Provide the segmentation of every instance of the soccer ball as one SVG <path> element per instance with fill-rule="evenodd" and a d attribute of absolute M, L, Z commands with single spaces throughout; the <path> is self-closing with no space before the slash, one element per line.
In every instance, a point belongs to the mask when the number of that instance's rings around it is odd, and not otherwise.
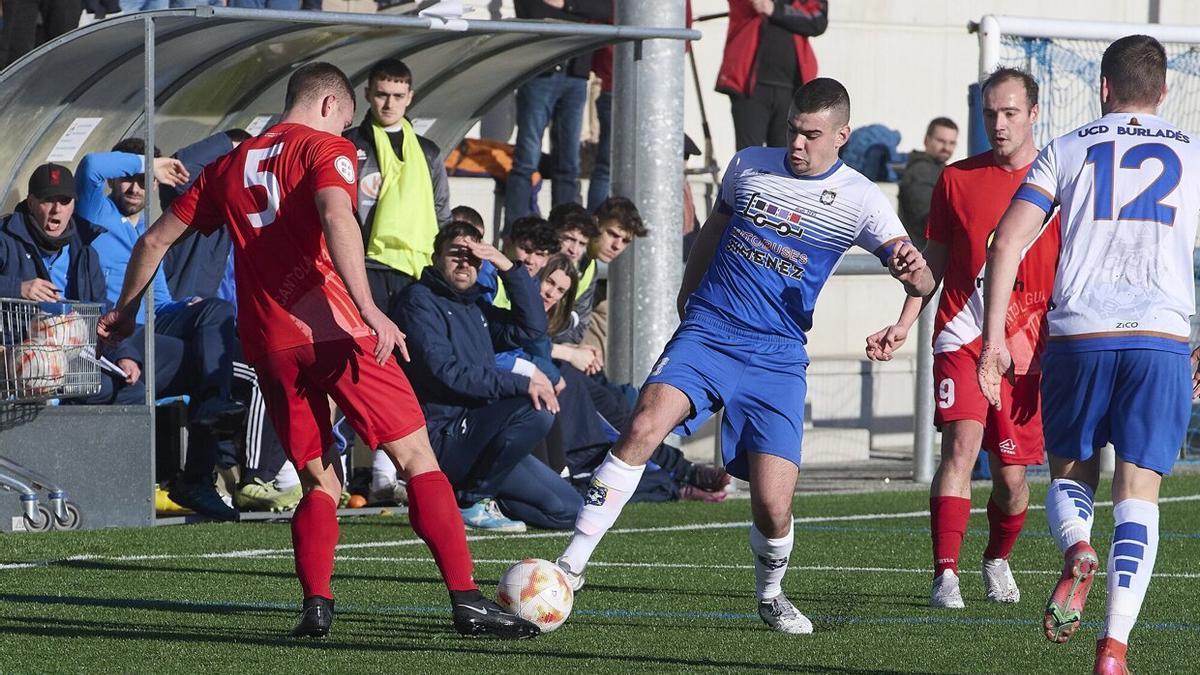
<path fill-rule="evenodd" d="M 498 585 L 497 600 L 499 604 L 515 614 L 534 623 L 545 633 L 555 630 L 566 621 L 573 607 L 573 592 L 565 573 L 554 563 L 540 559 L 526 559 L 510 567 L 501 577 Z"/>

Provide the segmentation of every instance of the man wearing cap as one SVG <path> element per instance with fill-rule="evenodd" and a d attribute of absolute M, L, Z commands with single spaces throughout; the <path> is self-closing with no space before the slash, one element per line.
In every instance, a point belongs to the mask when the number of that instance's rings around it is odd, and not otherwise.
<path fill-rule="evenodd" d="M 73 175 L 66 166 L 50 163 L 36 167 L 29 180 L 27 197 L 19 203 L 13 213 L 0 217 L 0 297 L 15 298 L 41 302 L 71 301 L 106 303 L 106 281 L 95 251 L 83 243 L 73 218 L 76 194 Z M 138 380 L 140 368 L 130 345 L 123 344 L 110 356 L 125 372 L 125 384 Z M 112 392 L 122 384 L 105 379 L 104 386 L 106 402 L 133 403 L 124 397 L 114 400 Z"/>

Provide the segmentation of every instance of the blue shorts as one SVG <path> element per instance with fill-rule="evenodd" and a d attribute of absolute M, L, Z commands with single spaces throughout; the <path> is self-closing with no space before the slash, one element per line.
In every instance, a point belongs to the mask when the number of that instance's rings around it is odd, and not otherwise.
<path fill-rule="evenodd" d="M 647 379 L 645 384 L 667 384 L 683 392 L 691 401 L 692 413 L 681 425 L 684 434 L 695 433 L 711 415 L 725 407 L 721 433 L 723 459 L 728 473 L 743 480 L 750 478 L 747 453 L 754 452 L 774 455 L 800 465 L 806 390 L 805 374 L 809 360 L 803 343 L 793 339 L 770 336 L 739 329 L 706 314 L 701 317 L 690 317 L 681 324 Z"/>
<path fill-rule="evenodd" d="M 1150 349 L 1135 349 L 1076 352 L 1048 349 L 1042 360 L 1042 415 L 1046 451 L 1066 459 L 1088 460 L 1096 449 L 1111 441 L 1120 460 L 1163 474 L 1170 474 L 1185 437 L 1191 412 L 1192 390 L 1189 355 Z"/>

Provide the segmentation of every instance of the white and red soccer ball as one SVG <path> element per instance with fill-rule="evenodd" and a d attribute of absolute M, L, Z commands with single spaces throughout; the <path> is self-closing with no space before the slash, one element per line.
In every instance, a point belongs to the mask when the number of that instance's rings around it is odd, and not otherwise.
<path fill-rule="evenodd" d="M 497 591 L 497 603 L 519 616 L 537 625 L 543 633 L 553 631 L 563 624 L 570 615 L 573 605 L 573 590 L 564 572 L 554 563 L 540 559 L 526 559 L 510 567 L 500 578 Z"/>

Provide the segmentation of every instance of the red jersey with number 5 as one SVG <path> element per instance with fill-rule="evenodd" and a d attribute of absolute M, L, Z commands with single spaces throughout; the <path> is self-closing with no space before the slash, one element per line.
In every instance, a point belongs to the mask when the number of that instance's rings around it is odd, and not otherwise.
<path fill-rule="evenodd" d="M 280 124 L 239 145 L 235 150 L 207 167 L 189 190 L 170 206 L 175 215 L 193 228 L 206 235 L 228 224 L 233 244 L 238 307 L 238 329 L 246 359 L 252 363 L 268 353 L 312 343 L 367 336 L 371 334 L 334 267 L 315 202 L 316 191 L 332 187 L 346 191 L 352 205 L 357 198 L 355 148 L 347 139 L 297 124 Z"/>
<path fill-rule="evenodd" d="M 934 354 L 966 349 L 976 358 L 980 353 L 983 317 L 983 282 L 988 249 L 993 234 L 1013 195 L 1022 183 L 1029 167 L 1009 171 L 997 165 L 992 152 L 988 151 L 947 166 L 934 189 L 927 224 L 926 238 L 947 246 L 947 260 L 934 331 Z M 1040 355 L 1047 335 L 1045 318 L 1052 293 L 1060 243 L 1059 219 L 1056 212 L 1043 226 L 1033 243 L 1023 251 L 1006 321 L 1007 344 L 1018 374 L 1039 371 Z"/>

